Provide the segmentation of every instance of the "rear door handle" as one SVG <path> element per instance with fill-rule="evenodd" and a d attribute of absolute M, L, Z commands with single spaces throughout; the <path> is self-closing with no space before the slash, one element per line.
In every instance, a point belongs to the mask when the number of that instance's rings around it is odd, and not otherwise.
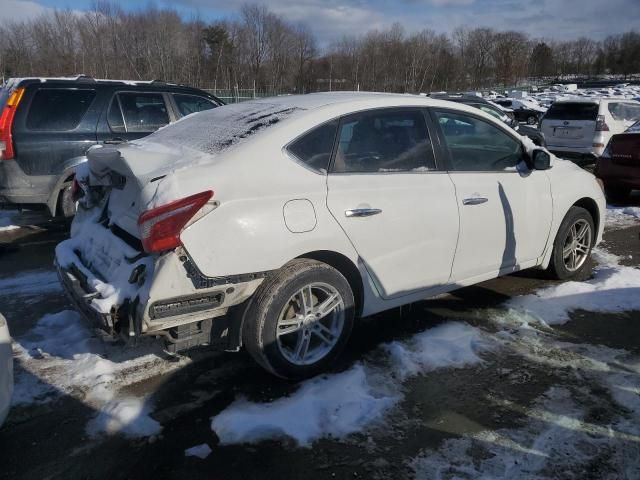
<path fill-rule="evenodd" d="M 347 218 L 356 217 L 367 217 L 375 215 L 382 213 L 382 209 L 372 208 L 360 208 L 358 209 L 350 209 L 345 211 L 345 215 Z"/>
<path fill-rule="evenodd" d="M 463 199 L 463 205 L 477 205 L 485 203 L 489 200 L 488 199 L 484 197 L 469 197 L 471 198 L 467 198 Z"/>

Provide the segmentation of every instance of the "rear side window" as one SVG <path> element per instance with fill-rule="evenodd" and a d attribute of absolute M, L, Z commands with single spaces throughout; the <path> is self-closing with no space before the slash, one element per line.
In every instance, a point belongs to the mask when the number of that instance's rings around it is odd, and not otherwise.
<path fill-rule="evenodd" d="M 158 93 L 147 93 L 121 92 L 116 95 L 108 113 L 108 119 L 110 127 L 114 132 L 137 132 L 150 133 L 169 123 L 168 111 L 162 94 Z M 118 113 L 119 108 L 124 125 L 121 125 Z"/>
<path fill-rule="evenodd" d="M 173 97 L 179 112 L 183 116 L 202 111 L 211 109 L 217 106 L 210 100 L 206 98 L 194 95 L 174 94 Z"/>
<path fill-rule="evenodd" d="M 26 120 L 26 127 L 31 130 L 68 131 L 77 128 L 96 95 L 95 90 L 63 89 L 40 89 L 35 93 Z"/>
<path fill-rule="evenodd" d="M 608 108 L 610 113 L 615 120 L 622 121 L 633 121 L 640 120 L 640 105 L 630 104 L 632 103 L 609 103 Z"/>
<path fill-rule="evenodd" d="M 323 172 L 327 171 L 339 123 L 337 119 L 317 127 L 304 135 L 289 145 L 287 149 L 294 155 L 312 169 Z"/>
<path fill-rule="evenodd" d="M 591 121 L 596 121 L 599 109 L 599 105 L 594 103 L 577 103 L 564 102 L 560 103 L 553 103 L 545 115 L 545 120 L 568 120 Z"/>
<path fill-rule="evenodd" d="M 332 172 L 343 173 L 400 172 L 430 170 L 435 168 L 434 153 L 423 113 L 419 110 L 380 110 L 350 115 L 342 120 L 339 135 L 339 142 Z"/>

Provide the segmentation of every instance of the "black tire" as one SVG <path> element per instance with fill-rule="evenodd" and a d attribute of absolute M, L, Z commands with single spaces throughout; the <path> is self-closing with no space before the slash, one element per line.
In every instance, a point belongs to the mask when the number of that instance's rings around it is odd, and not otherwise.
<path fill-rule="evenodd" d="M 75 216 L 76 212 L 76 204 L 72 197 L 72 181 L 70 182 L 65 182 L 59 194 L 57 208 L 57 215 L 66 218 L 70 218 Z"/>
<path fill-rule="evenodd" d="M 526 123 L 529 125 L 534 125 L 538 123 L 538 119 L 536 116 L 532 115 L 531 115 L 527 117 Z"/>
<path fill-rule="evenodd" d="M 251 356 L 264 368 L 275 375 L 286 379 L 295 380 L 306 378 L 316 375 L 330 368 L 345 348 L 354 324 L 355 308 L 353 292 L 347 280 L 339 271 L 324 263 L 309 259 L 296 259 L 267 277 L 253 296 L 244 318 L 243 331 L 243 343 Z M 278 343 L 276 333 L 278 318 L 294 294 L 305 286 L 315 282 L 331 285 L 342 297 L 343 313 L 342 331 L 336 337 L 336 341 L 327 354 L 314 363 L 301 366 L 288 360 Z"/>
<path fill-rule="evenodd" d="M 619 203 L 623 202 L 628 199 L 629 195 L 630 195 L 631 189 L 622 187 L 611 187 L 605 185 L 605 193 L 606 199 L 610 202 L 615 203 Z"/>
<path fill-rule="evenodd" d="M 591 257 L 591 253 L 595 240 L 596 233 L 593 219 L 590 213 L 585 209 L 581 207 L 574 206 L 570 208 L 562 222 L 554 241 L 551 259 L 547 272 L 551 278 L 561 280 L 573 279 L 574 280 L 584 280 L 590 277 L 593 266 L 593 262 Z M 581 220 L 587 222 L 590 228 L 591 235 L 590 244 L 585 260 L 579 268 L 575 270 L 570 270 L 565 263 L 563 252 L 571 227 Z"/>

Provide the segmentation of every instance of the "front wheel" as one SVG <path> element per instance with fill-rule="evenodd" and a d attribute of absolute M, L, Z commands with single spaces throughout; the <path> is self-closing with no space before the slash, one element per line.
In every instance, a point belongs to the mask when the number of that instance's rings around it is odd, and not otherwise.
<path fill-rule="evenodd" d="M 552 277 L 560 280 L 571 279 L 581 280 L 585 279 L 590 275 L 591 267 L 591 251 L 595 242 L 596 234 L 593 219 L 590 213 L 584 208 L 573 206 L 569 210 L 560 227 L 554 243 L 551 260 L 548 271 Z"/>
<path fill-rule="evenodd" d="M 353 326 L 355 313 L 353 293 L 348 282 L 342 274 L 329 265 L 311 259 L 296 259 L 265 279 L 253 298 L 246 314 L 243 329 L 243 342 L 251 356 L 265 369 L 278 376 L 288 379 L 299 379 L 311 377 L 329 368 L 345 348 Z"/>
<path fill-rule="evenodd" d="M 527 117 L 527 124 L 530 125 L 534 125 L 538 123 L 538 120 L 536 116 L 532 115 L 531 115 Z"/>

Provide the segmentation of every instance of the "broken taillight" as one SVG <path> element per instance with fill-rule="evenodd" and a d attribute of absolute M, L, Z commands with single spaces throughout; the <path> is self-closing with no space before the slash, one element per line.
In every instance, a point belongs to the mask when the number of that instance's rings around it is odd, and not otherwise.
<path fill-rule="evenodd" d="M 21 87 L 15 89 L 11 94 L 8 99 L 0 117 L 0 159 L 5 160 L 13 159 L 15 154 L 14 152 L 12 134 L 13 121 L 19 104 L 24 94 L 25 89 Z"/>
<path fill-rule="evenodd" d="M 206 191 L 151 209 L 141 214 L 138 220 L 139 229 L 144 250 L 149 253 L 157 253 L 175 248 L 181 245 L 180 234 L 200 210 L 214 195 L 214 191 Z"/>

